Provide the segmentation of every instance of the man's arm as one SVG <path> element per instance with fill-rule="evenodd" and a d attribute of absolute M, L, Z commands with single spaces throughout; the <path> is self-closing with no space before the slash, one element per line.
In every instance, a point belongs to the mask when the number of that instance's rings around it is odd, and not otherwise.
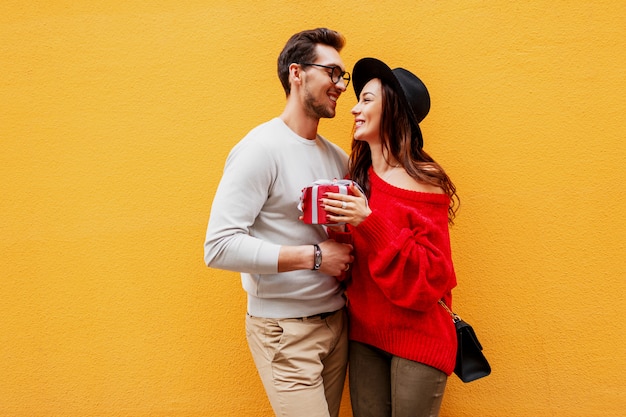
<path fill-rule="evenodd" d="M 270 243 L 249 235 L 249 231 L 267 199 L 267 190 L 272 180 L 271 156 L 263 155 L 263 149 L 248 142 L 241 142 L 231 151 L 227 159 L 223 175 L 214 198 L 208 225 L 204 247 L 204 259 L 206 264 L 211 267 L 233 271 L 265 274 L 277 272 L 280 245 Z"/>
<path fill-rule="evenodd" d="M 329 239 L 319 244 L 322 254 L 322 260 L 319 270 L 322 273 L 332 276 L 339 276 L 343 270 L 344 272 L 348 265 L 353 262 L 352 249 L 352 245 L 339 243 Z M 278 268 L 278 272 L 284 272 L 302 269 L 313 269 L 314 263 L 314 245 L 305 245 L 303 246 L 281 246 L 279 254 Z"/>

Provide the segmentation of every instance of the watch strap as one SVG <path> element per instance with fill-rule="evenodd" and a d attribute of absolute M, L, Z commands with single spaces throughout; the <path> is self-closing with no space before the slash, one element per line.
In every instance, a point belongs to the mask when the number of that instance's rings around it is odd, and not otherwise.
<path fill-rule="evenodd" d="M 322 252 L 320 247 L 318 244 L 314 244 L 314 264 L 312 270 L 317 270 L 321 267 L 322 259 Z"/>

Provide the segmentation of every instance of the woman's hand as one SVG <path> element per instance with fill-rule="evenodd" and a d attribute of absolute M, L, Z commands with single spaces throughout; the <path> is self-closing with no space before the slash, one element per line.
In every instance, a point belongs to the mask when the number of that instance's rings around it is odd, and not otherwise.
<path fill-rule="evenodd" d="M 350 185 L 350 191 L 355 195 L 348 195 L 337 193 L 327 193 L 325 197 L 321 199 L 325 211 L 332 214 L 328 216 L 329 220 L 337 223 L 344 222 L 356 227 L 372 212 L 368 205 L 365 195 L 354 185 Z"/>

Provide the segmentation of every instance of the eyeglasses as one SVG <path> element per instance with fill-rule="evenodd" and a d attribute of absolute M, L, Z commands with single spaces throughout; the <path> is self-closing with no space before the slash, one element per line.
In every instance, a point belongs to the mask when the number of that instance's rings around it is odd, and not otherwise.
<path fill-rule="evenodd" d="M 319 64 L 309 63 L 302 63 L 299 65 L 311 66 L 315 66 L 324 68 L 332 70 L 328 73 L 333 83 L 336 84 L 343 78 L 345 86 L 347 88 L 351 79 L 350 73 L 344 71 L 338 66 L 328 66 Z"/>

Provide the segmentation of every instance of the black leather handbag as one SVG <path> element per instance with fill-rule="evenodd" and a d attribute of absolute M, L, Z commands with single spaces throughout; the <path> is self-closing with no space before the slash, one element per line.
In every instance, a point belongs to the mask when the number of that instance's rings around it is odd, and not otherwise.
<path fill-rule="evenodd" d="M 482 347 L 472 327 L 449 309 L 443 300 L 439 300 L 439 304 L 450 314 L 455 325 L 456 329 L 458 343 L 456 361 L 454 372 L 462 381 L 466 383 L 487 376 L 491 373 L 491 368 L 486 358 L 482 352 Z"/>

